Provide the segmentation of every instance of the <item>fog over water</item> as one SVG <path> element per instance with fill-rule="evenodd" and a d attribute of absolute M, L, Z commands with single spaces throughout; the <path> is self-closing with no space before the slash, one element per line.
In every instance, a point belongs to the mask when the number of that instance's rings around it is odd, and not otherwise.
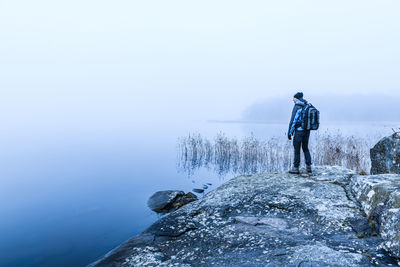
<path fill-rule="evenodd" d="M 355 94 L 351 95 L 332 93 L 327 93 L 326 95 L 316 94 L 310 94 L 303 97 L 320 110 L 322 118 L 325 123 L 348 123 L 363 122 L 367 123 L 386 122 L 398 122 L 400 117 L 400 107 L 399 109 L 400 98 L 396 92 L 392 95 L 382 94 Z M 288 119 L 288 111 L 293 104 L 289 102 L 287 97 L 271 97 L 271 98 L 258 101 L 246 108 L 243 114 L 243 120 L 257 122 L 280 122 Z"/>
<path fill-rule="evenodd" d="M 203 1 L 199 2 L 177 1 L 78 1 L 0 1 L 0 218 L 0 266 L 83 266 L 100 257 L 123 241 L 145 229 L 158 218 L 146 206 L 147 198 L 156 190 L 173 189 L 189 190 L 206 182 L 213 183 L 211 190 L 231 176 L 221 178 L 215 172 L 199 169 L 191 178 L 177 169 L 177 138 L 196 132 L 211 140 L 219 131 L 238 138 L 252 134 L 260 138 L 285 137 L 293 102 L 292 97 L 298 91 L 303 91 L 307 99 L 321 110 L 321 130 L 340 130 L 347 134 L 369 135 L 375 140 L 391 132 L 399 120 L 400 80 L 400 34 L 399 1 L 337 1 L 328 3 L 319 1 Z"/>

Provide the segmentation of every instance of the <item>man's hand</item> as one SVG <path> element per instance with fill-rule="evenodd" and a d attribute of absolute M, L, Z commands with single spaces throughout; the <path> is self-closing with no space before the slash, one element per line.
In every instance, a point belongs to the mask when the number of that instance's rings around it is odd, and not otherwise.
<path fill-rule="evenodd" d="M 288 139 L 291 140 L 292 138 L 292 137 L 289 133 L 288 135 Z"/>

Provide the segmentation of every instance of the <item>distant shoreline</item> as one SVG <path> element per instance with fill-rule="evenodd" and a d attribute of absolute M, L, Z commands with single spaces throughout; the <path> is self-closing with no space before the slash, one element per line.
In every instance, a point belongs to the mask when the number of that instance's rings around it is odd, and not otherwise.
<path fill-rule="evenodd" d="M 217 123 L 248 124 L 288 124 L 288 122 L 276 121 L 265 121 L 259 120 L 261 121 L 253 120 L 255 121 L 245 120 L 223 120 L 213 119 L 211 120 L 207 120 L 208 123 Z M 336 125 L 351 124 L 378 124 L 383 125 L 387 124 L 396 126 L 400 127 L 400 120 L 399 122 L 393 121 L 333 121 L 333 120 L 323 124 L 327 125 L 331 125 L 338 124 Z"/>

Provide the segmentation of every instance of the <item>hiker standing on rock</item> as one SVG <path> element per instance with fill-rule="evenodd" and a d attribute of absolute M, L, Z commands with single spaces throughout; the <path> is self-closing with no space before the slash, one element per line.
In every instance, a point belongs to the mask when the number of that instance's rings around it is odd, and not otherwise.
<path fill-rule="evenodd" d="M 310 130 L 303 129 L 302 124 L 303 117 L 304 115 L 303 108 L 307 105 L 307 101 L 303 97 L 303 92 L 299 92 L 294 95 L 293 101 L 295 104 L 293 108 L 288 131 L 288 139 L 292 141 L 292 136 L 294 135 L 293 141 L 294 151 L 294 161 L 293 166 L 289 173 L 296 174 L 300 173 L 299 169 L 300 163 L 300 150 L 302 147 L 305 157 L 307 172 L 310 173 L 312 172 L 311 165 L 311 155 L 308 146 L 309 138 L 310 134 Z"/>

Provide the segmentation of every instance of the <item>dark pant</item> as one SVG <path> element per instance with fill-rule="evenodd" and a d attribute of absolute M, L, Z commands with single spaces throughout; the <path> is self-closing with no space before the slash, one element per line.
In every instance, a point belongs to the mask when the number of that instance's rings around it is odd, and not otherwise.
<path fill-rule="evenodd" d="M 300 165 L 300 149 L 301 147 L 303 151 L 305 156 L 305 160 L 307 165 L 311 165 L 311 155 L 309 151 L 308 144 L 309 140 L 310 132 L 309 130 L 305 130 L 301 131 L 295 131 L 293 142 L 294 150 L 294 167 L 299 167 Z"/>

